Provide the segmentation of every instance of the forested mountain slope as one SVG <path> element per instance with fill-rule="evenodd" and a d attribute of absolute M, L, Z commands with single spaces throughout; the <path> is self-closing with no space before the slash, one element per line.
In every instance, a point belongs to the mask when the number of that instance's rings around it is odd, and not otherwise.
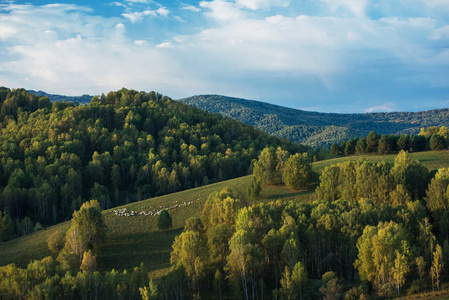
<path fill-rule="evenodd" d="M 365 113 L 361 114 L 343 114 L 311 112 L 274 105 L 262 102 L 216 95 L 201 95 L 178 100 L 181 102 L 186 103 L 207 111 L 221 114 L 254 126 L 271 134 L 289 139 L 293 141 L 316 147 L 323 146 L 328 146 L 333 143 L 355 137 L 365 136 L 372 131 L 382 134 L 418 133 L 421 127 L 440 126 L 449 126 L 449 109 L 442 109 L 418 112 Z"/>
<path fill-rule="evenodd" d="M 70 218 L 74 210 L 79 208 L 82 202 L 96 198 L 104 209 L 123 204 L 248 174 L 251 163 L 267 145 L 280 146 L 293 152 L 306 151 L 305 147 L 269 135 L 253 127 L 232 119 L 209 113 L 178 102 L 154 92 L 147 93 L 124 89 L 94 98 L 88 105 L 76 106 L 71 102 L 52 102 L 46 97 L 39 97 L 22 89 L 12 90 L 0 87 L 0 210 L 12 219 L 15 229 L 9 236 L 21 235 L 30 232 L 36 222 L 51 224 Z"/>
<path fill-rule="evenodd" d="M 58 101 L 60 102 L 65 101 L 70 101 L 75 103 L 84 104 L 88 104 L 91 100 L 92 96 L 86 94 L 79 96 L 68 96 L 56 94 L 49 94 L 43 91 L 40 91 L 28 90 L 29 93 L 34 94 L 37 96 L 42 97 L 47 97 L 49 98 L 51 102 Z"/>

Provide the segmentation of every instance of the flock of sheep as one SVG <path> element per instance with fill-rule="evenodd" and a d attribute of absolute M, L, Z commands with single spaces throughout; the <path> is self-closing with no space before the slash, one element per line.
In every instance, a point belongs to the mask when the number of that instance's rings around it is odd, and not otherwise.
<path fill-rule="evenodd" d="M 158 208 L 154 211 L 133 211 L 135 210 L 128 211 L 127 208 L 122 208 L 113 210 L 112 213 L 116 215 L 117 216 L 123 216 L 127 217 L 139 215 L 152 216 L 157 216 L 160 214 L 162 210 L 170 210 L 175 209 L 193 204 L 194 202 L 195 201 L 190 201 L 179 204 L 178 205 L 178 201 L 174 201 L 172 206 L 168 207 L 166 207 L 163 205 Z M 196 201 L 200 200 L 200 198 L 199 197 Z"/>

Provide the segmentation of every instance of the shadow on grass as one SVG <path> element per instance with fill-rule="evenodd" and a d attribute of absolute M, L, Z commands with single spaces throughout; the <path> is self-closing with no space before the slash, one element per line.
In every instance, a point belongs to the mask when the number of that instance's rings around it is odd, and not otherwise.
<path fill-rule="evenodd" d="M 313 184 L 308 187 L 304 190 L 297 191 L 291 190 L 285 186 L 280 190 L 276 193 L 272 194 L 266 196 L 266 199 L 271 200 L 277 200 L 290 199 L 302 196 L 309 196 L 314 193 L 318 185 L 317 184 Z"/>
<path fill-rule="evenodd" d="M 129 269 L 139 266 L 142 262 L 151 270 L 166 268 L 170 266 L 170 257 L 171 247 L 175 238 L 182 232 L 183 228 L 177 228 L 165 232 L 159 231 L 131 234 L 114 238 L 109 236 L 109 240 L 102 248 L 99 260 L 99 265 L 102 271 L 109 271 L 114 268 L 117 270 Z"/>

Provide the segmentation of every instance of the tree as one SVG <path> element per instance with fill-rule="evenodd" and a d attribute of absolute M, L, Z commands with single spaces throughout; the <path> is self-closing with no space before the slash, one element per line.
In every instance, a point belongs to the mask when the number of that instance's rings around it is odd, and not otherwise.
<path fill-rule="evenodd" d="M 406 276 L 410 270 L 410 264 L 409 260 L 410 256 L 410 251 L 409 249 L 406 241 L 403 241 L 402 250 L 403 251 L 396 250 L 396 258 L 394 262 L 393 277 L 397 284 L 397 292 L 399 296 L 401 288 L 405 281 Z"/>
<path fill-rule="evenodd" d="M 334 271 L 329 271 L 324 274 L 323 273 L 322 280 L 323 284 L 320 288 L 319 290 L 323 295 L 323 299 L 326 300 L 333 300 L 340 299 L 340 294 L 342 290 L 342 286 L 338 284 L 338 278 Z"/>
<path fill-rule="evenodd" d="M 448 146 L 444 137 L 436 133 L 433 133 L 430 139 L 430 149 L 434 151 L 442 150 L 446 148 Z"/>
<path fill-rule="evenodd" d="M 344 152 L 345 156 L 348 156 L 354 154 L 355 150 L 355 144 L 353 140 L 351 139 L 349 140 L 348 140 L 345 146 Z"/>
<path fill-rule="evenodd" d="M 64 248 L 66 252 L 72 252 L 78 255 L 81 260 L 85 251 L 92 250 L 94 254 L 98 253 L 99 249 L 105 238 L 106 234 L 106 227 L 103 215 L 102 215 L 99 201 L 93 200 L 83 203 L 79 211 L 73 213 L 72 224 L 66 235 L 66 242 Z"/>
<path fill-rule="evenodd" d="M 0 243 L 8 239 L 11 235 L 13 231 L 13 226 L 12 221 L 8 214 L 5 213 L 5 215 L 1 210 L 0 213 Z"/>
<path fill-rule="evenodd" d="M 316 190 L 316 192 L 320 200 L 332 202 L 339 198 L 339 193 L 338 189 L 340 181 L 340 171 L 339 167 L 335 165 L 326 166 L 320 177 L 320 184 Z"/>
<path fill-rule="evenodd" d="M 398 147 L 402 150 L 404 151 L 408 151 L 410 149 L 409 136 L 406 134 L 401 134 L 397 142 Z"/>
<path fill-rule="evenodd" d="M 48 237 L 47 242 L 49 250 L 53 252 L 54 253 L 59 253 L 62 249 L 64 245 L 64 233 L 63 233 L 60 231 L 56 231 Z"/>
<path fill-rule="evenodd" d="M 257 198 L 260 196 L 261 188 L 260 184 L 255 177 L 253 177 L 250 184 L 247 189 L 247 195 L 252 198 Z"/>
<path fill-rule="evenodd" d="M 169 213 L 166 209 L 163 209 L 160 213 L 157 220 L 157 226 L 160 230 L 164 230 L 165 231 L 172 227 L 172 218 Z"/>
<path fill-rule="evenodd" d="M 142 298 L 142 300 L 150 300 L 157 299 L 158 292 L 157 287 L 157 285 L 152 281 L 154 280 L 150 280 L 148 288 L 146 286 L 142 288 L 142 287 L 139 288 L 140 294 Z"/>
<path fill-rule="evenodd" d="M 333 143 L 330 149 L 330 153 L 332 157 L 336 158 L 338 156 L 339 152 L 339 148 L 337 143 Z"/>
<path fill-rule="evenodd" d="M 448 191 L 449 183 L 449 168 L 440 168 L 431 181 L 428 187 L 426 200 L 428 209 L 432 214 L 437 221 L 441 220 L 443 213 L 449 209 L 449 195 Z"/>
<path fill-rule="evenodd" d="M 359 272 L 360 278 L 364 281 L 370 282 L 378 289 L 380 293 L 388 293 L 392 291 L 396 283 L 401 286 L 409 269 L 410 255 L 408 238 L 408 234 L 402 225 L 392 222 L 380 222 L 377 227 L 371 226 L 366 226 L 361 237 L 357 240 L 357 248 L 359 252 L 355 265 Z"/>
<path fill-rule="evenodd" d="M 386 135 L 382 135 L 379 141 L 378 146 L 378 153 L 382 155 L 385 155 L 389 153 L 390 151 L 390 141 L 388 136 Z"/>
<path fill-rule="evenodd" d="M 358 155 L 362 155 L 366 153 L 366 140 L 364 136 L 362 136 L 357 142 L 355 148 L 355 153 Z"/>
<path fill-rule="evenodd" d="M 254 167 L 253 173 L 257 180 L 262 184 L 275 184 L 280 183 L 281 179 L 280 173 L 277 168 L 278 164 L 277 160 L 276 151 L 273 147 L 269 148 L 265 148 L 261 153 L 258 160 L 255 162 Z"/>
<path fill-rule="evenodd" d="M 378 136 L 376 132 L 373 131 L 369 133 L 366 140 L 367 147 L 366 149 L 368 153 L 375 153 L 377 152 L 378 142 Z"/>
<path fill-rule="evenodd" d="M 420 256 L 416 258 L 416 264 L 421 281 L 422 280 L 425 274 L 425 270 L 426 266 L 425 260 L 423 256 Z"/>
<path fill-rule="evenodd" d="M 283 299 L 287 299 L 289 300 L 293 299 L 294 295 L 294 291 L 292 279 L 290 269 L 286 266 L 285 265 L 285 269 L 280 280 L 281 286 L 281 294 L 283 297 Z"/>
<path fill-rule="evenodd" d="M 172 264 L 176 264 L 180 263 L 184 267 L 192 285 L 192 290 L 199 290 L 199 280 L 205 269 L 205 263 L 207 260 L 207 248 L 204 239 L 199 232 L 189 231 L 185 231 L 175 238 L 175 240 L 172 246 L 173 249 L 170 260 Z"/>
<path fill-rule="evenodd" d="M 308 184 L 312 174 L 312 168 L 306 153 L 302 154 L 297 153 L 289 158 L 286 162 L 283 175 L 285 183 L 288 187 L 292 189 L 297 190 L 305 188 Z"/>
<path fill-rule="evenodd" d="M 249 299 L 248 283 L 251 283 L 253 288 L 253 295 L 255 291 L 255 278 L 259 262 L 259 248 L 251 243 L 251 233 L 242 229 L 238 229 L 229 242 L 230 252 L 227 258 L 226 270 L 228 273 L 230 278 L 236 283 L 241 282 L 245 298 L 247 300 Z"/>
<path fill-rule="evenodd" d="M 300 299 L 302 299 L 302 291 L 303 289 L 306 285 L 308 281 L 308 276 L 307 271 L 301 262 L 297 262 L 294 267 L 292 273 L 292 280 L 295 287 L 295 288 L 299 288 L 299 291 Z"/>
<path fill-rule="evenodd" d="M 434 292 L 434 287 L 436 283 L 437 289 L 438 290 L 439 290 L 440 282 L 440 276 L 443 266 L 443 252 L 442 248 L 438 243 L 433 254 L 433 261 L 430 273 L 432 280 L 432 288 Z"/>
<path fill-rule="evenodd" d="M 93 254 L 91 250 L 88 251 L 83 253 L 83 257 L 82 262 L 80 268 L 80 270 L 90 273 L 93 273 L 97 268 L 96 258 Z"/>

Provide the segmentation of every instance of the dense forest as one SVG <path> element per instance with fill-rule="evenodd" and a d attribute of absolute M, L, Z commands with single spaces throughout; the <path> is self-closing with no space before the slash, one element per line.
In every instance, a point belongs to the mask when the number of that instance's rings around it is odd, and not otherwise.
<path fill-rule="evenodd" d="M 449 205 L 449 169 L 442 168 L 437 171 L 430 171 L 407 152 L 401 151 L 393 163 L 367 161 L 347 162 L 326 167 L 320 176 L 320 182 L 312 202 L 280 201 L 247 205 L 228 188 L 210 194 L 199 217 L 187 219 L 182 233 L 174 239 L 171 255 L 172 268 L 166 273 L 149 280 L 145 266 L 141 265 L 131 270 L 98 272 L 96 256 L 105 237 L 100 204 L 94 200 L 84 203 L 73 216 L 71 226 L 66 234 L 55 232 L 48 240 L 48 246 L 56 255 L 31 263 L 24 269 L 11 265 L 0 267 L 0 295 L 6 299 L 20 298 L 35 299 L 110 299 L 184 299 L 189 298 L 246 299 L 376 299 L 427 291 L 431 293 L 447 287 L 449 252 Z M 290 163 L 296 161 L 297 170 L 307 170 L 308 158 L 297 153 L 293 155 L 273 148 L 265 148 L 254 166 L 255 178 L 268 183 L 279 182 L 289 177 Z M 307 171 L 296 179 L 306 178 L 306 185 L 314 181 Z"/>
<path fill-rule="evenodd" d="M 268 145 L 280 147 L 291 152 L 306 151 L 311 149 L 269 135 L 252 127 L 217 114 L 211 114 L 178 102 L 154 92 L 147 93 L 124 89 L 96 97 L 87 105 L 78 106 L 71 102 L 52 102 L 46 97 L 39 97 L 22 89 L 12 90 L 0 87 L 0 209 L 9 219 L 9 234 L 3 234 L 2 239 L 31 232 L 34 228 L 39 229 L 42 224 L 52 224 L 69 219 L 74 211 L 86 200 L 97 199 L 103 209 L 197 186 L 245 175 L 250 171 L 252 161 L 257 158 L 261 150 Z"/>
<path fill-rule="evenodd" d="M 184 103 L 190 104 L 207 111 L 224 115 L 254 126 L 268 133 L 310 146 L 317 147 L 328 147 L 333 143 L 358 137 L 367 136 L 372 130 L 381 135 L 398 134 L 418 134 L 422 127 L 443 126 L 449 126 L 449 109 L 443 109 L 418 112 L 401 112 L 379 113 L 349 114 L 323 113 L 313 112 L 283 107 L 262 102 L 229 97 L 214 95 L 201 95 L 178 100 Z"/>

